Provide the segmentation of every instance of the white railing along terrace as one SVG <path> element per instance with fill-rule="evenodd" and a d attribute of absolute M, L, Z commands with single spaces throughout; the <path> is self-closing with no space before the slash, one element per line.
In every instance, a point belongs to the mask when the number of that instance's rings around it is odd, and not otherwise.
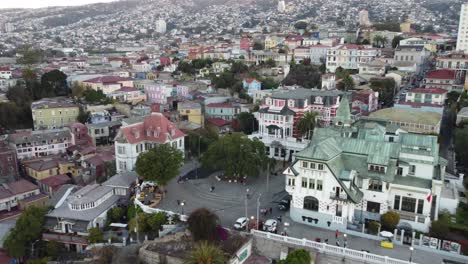
<path fill-rule="evenodd" d="M 369 253 L 352 249 L 330 245 L 309 240 L 305 239 L 301 239 L 269 233 L 252 229 L 251 232 L 254 236 L 275 241 L 286 243 L 291 245 L 302 246 L 317 250 L 324 253 L 329 254 L 352 258 L 358 260 L 360 260 L 366 263 L 374 263 L 397 264 L 416 264 L 415 262 L 411 262 L 407 261 Z"/>

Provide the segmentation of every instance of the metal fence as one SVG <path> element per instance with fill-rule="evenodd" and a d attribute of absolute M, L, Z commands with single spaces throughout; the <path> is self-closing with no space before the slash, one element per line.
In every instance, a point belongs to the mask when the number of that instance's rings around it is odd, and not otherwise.
<path fill-rule="evenodd" d="M 278 235 L 266 232 L 255 230 L 251 230 L 252 234 L 257 237 L 271 240 L 289 244 L 289 245 L 307 247 L 324 253 L 338 256 L 342 256 L 346 258 L 354 259 L 359 260 L 366 263 L 374 263 L 397 264 L 415 264 L 415 262 L 411 262 L 398 259 L 390 258 L 391 257 L 377 255 L 365 252 L 342 247 L 335 246 L 308 240 L 306 239 L 301 239 L 285 236 Z"/>

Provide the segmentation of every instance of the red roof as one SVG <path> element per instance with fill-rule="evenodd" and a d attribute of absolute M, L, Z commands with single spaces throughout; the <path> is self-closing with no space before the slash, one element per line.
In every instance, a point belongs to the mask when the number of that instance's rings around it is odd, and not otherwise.
<path fill-rule="evenodd" d="M 409 90 L 409 92 L 420 93 L 437 94 L 442 94 L 447 93 L 447 90 L 440 88 L 417 88 Z"/>
<path fill-rule="evenodd" d="M 119 89 L 116 91 L 121 92 L 133 92 L 139 90 L 133 87 L 123 87 Z"/>
<path fill-rule="evenodd" d="M 234 108 L 234 106 L 230 103 L 211 103 L 207 105 L 207 107 L 211 107 L 216 108 L 214 107 L 225 108 Z"/>
<path fill-rule="evenodd" d="M 6 67 L 0 67 L 0 71 L 11 71 L 9 67 L 5 66 Z"/>
<path fill-rule="evenodd" d="M 255 81 L 259 82 L 254 78 L 246 78 L 245 81 L 250 84 L 251 83 L 254 81 Z"/>
<path fill-rule="evenodd" d="M 455 80 L 456 72 L 453 70 L 445 69 L 442 69 L 438 70 L 434 70 L 429 72 L 426 77 L 428 79 L 446 79 Z"/>
<path fill-rule="evenodd" d="M 70 178 L 65 174 L 59 174 L 61 175 L 57 175 L 46 178 L 38 181 L 50 187 L 54 190 L 58 189 L 61 186 L 69 182 L 70 180 Z"/>
<path fill-rule="evenodd" d="M 38 189 L 38 187 L 34 184 L 26 180 L 18 180 L 20 181 L 13 182 L 6 184 L 7 188 L 8 189 L 9 189 L 11 193 L 16 194 L 20 194 L 32 191 Z"/>
<path fill-rule="evenodd" d="M 180 130 L 170 121 L 164 116 L 160 113 L 154 113 L 144 118 L 143 122 L 138 123 L 126 126 L 121 128 L 123 135 L 129 143 L 133 144 L 145 141 L 164 143 L 168 141 L 168 140 L 180 138 L 186 135 Z"/>
<path fill-rule="evenodd" d="M 297 35 L 292 35 L 294 36 L 288 36 L 286 39 L 286 41 L 296 41 L 294 42 L 298 41 L 302 41 L 303 39 L 302 37 Z"/>
<path fill-rule="evenodd" d="M 103 76 L 101 77 L 94 78 L 92 79 L 86 80 L 83 82 L 94 83 L 117 83 L 121 81 L 127 81 L 130 79 L 117 76 Z"/>
<path fill-rule="evenodd" d="M 218 127 L 222 127 L 227 125 L 230 124 L 230 121 L 227 121 L 221 118 L 208 118 L 207 121 L 208 122 Z"/>

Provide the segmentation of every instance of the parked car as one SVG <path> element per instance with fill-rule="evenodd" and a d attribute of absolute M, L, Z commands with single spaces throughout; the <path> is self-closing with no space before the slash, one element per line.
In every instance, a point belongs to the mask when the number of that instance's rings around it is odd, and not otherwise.
<path fill-rule="evenodd" d="M 238 230 L 245 229 L 245 228 L 247 225 L 249 221 L 248 218 L 244 217 L 240 217 L 242 218 L 238 218 L 234 224 L 234 228 Z"/>
<path fill-rule="evenodd" d="M 263 231 L 271 232 L 272 233 L 276 233 L 277 231 L 277 220 L 272 219 L 268 219 L 263 225 Z"/>

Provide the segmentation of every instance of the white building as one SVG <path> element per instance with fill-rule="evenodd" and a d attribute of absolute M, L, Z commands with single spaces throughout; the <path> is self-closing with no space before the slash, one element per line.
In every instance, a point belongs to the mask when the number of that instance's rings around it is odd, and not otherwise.
<path fill-rule="evenodd" d="M 158 19 L 156 22 L 156 26 L 155 30 L 157 33 L 161 33 L 162 34 L 166 33 L 166 22 L 162 19 Z"/>
<path fill-rule="evenodd" d="M 366 63 L 371 61 L 380 54 L 380 50 L 367 46 L 351 44 L 338 45 L 340 46 L 333 47 L 327 50 L 326 64 L 326 68 L 328 72 L 335 73 L 336 68 L 340 67 L 344 69 L 358 69 L 360 63 Z"/>
<path fill-rule="evenodd" d="M 292 195 L 290 216 L 294 221 L 330 229 L 344 231 L 351 225 L 355 226 L 372 221 L 380 222 L 380 216 L 388 211 L 396 211 L 400 216 L 400 224 L 413 230 L 428 231 L 431 220 L 437 218 L 444 180 L 445 168 L 447 161 L 439 156 L 439 147 L 436 136 L 413 134 L 398 128 L 390 130 L 378 121 L 362 120 L 352 126 L 349 107 L 340 107 L 333 127 L 315 129 L 311 144 L 304 150 L 296 154 L 295 162 L 286 171 L 286 191 Z"/>
<path fill-rule="evenodd" d="M 285 12 L 286 8 L 286 5 L 284 0 L 282 0 L 278 1 L 278 3 L 277 8 L 278 12 Z"/>
<path fill-rule="evenodd" d="M 363 9 L 364 10 L 359 11 L 359 25 L 362 26 L 370 26 L 371 24 L 369 18 L 369 14 L 367 10 Z"/>
<path fill-rule="evenodd" d="M 10 68 L 8 67 L 0 67 L 0 79 L 11 79 L 12 77 L 12 72 Z"/>
<path fill-rule="evenodd" d="M 468 3 L 466 3 L 461 6 L 460 15 L 459 27 L 458 32 L 456 49 L 461 51 L 468 52 Z"/>
<path fill-rule="evenodd" d="M 170 121 L 166 117 L 160 113 L 151 113 L 149 116 L 124 120 L 120 129 L 115 139 L 115 147 L 117 172 L 134 170 L 134 166 L 139 155 L 139 154 L 152 148 L 158 144 L 169 144 L 180 151 L 184 152 L 184 138 L 185 134 L 181 131 Z"/>

